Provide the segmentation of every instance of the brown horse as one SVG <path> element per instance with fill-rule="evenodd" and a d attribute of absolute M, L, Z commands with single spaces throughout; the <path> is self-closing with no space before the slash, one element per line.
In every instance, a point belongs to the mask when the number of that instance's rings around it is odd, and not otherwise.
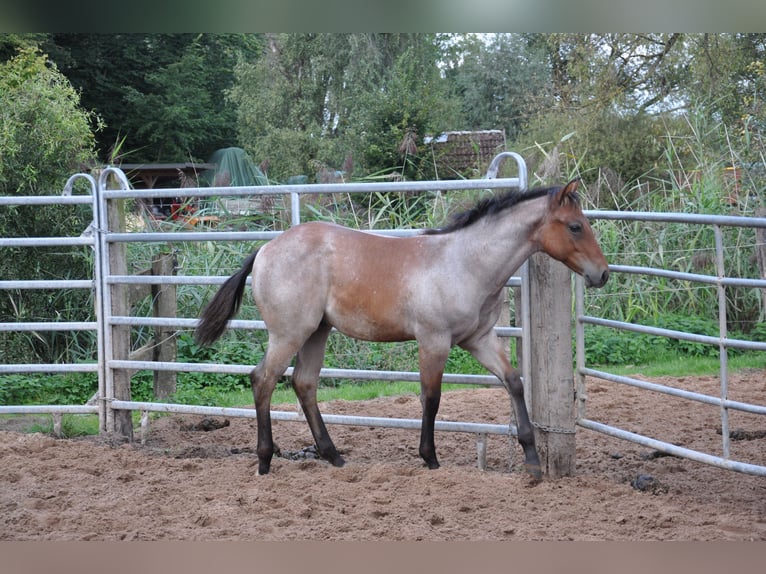
<path fill-rule="evenodd" d="M 511 276 L 530 255 L 541 250 L 583 276 L 587 286 L 602 287 L 609 277 L 607 262 L 580 207 L 576 179 L 561 187 L 509 193 L 481 201 L 475 208 L 456 217 L 449 226 L 408 237 L 386 237 L 318 221 L 296 225 L 249 256 L 240 271 L 229 277 L 203 311 L 195 335 L 199 344 L 208 345 L 220 337 L 239 308 L 249 273 L 253 273 L 252 291 L 269 333 L 266 355 L 250 375 L 257 414 L 259 474 L 268 474 L 274 450 L 270 413 L 271 397 L 277 381 L 297 353 L 292 382 L 321 457 L 338 467 L 344 464 L 328 433 L 317 405 L 317 385 L 327 339 L 333 327 L 351 337 L 372 341 L 418 341 L 423 413 L 419 451 L 429 468 L 439 468 L 434 441 L 434 424 L 440 401 L 443 370 L 452 346 L 458 345 L 471 353 L 481 364 L 498 377 L 510 394 L 527 471 L 539 480 L 541 472 L 519 372 L 513 368 L 493 328 L 502 309 L 504 287 Z"/>

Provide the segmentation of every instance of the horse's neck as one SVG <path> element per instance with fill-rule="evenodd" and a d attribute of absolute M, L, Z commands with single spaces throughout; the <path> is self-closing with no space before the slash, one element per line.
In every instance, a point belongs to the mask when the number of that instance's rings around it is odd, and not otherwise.
<path fill-rule="evenodd" d="M 487 281 L 494 281 L 504 285 L 510 276 L 521 266 L 528 257 L 539 249 L 533 237 L 544 216 L 543 197 L 522 202 L 504 213 L 481 220 L 455 234 L 457 250 L 467 265 L 478 273 L 484 274 Z"/>

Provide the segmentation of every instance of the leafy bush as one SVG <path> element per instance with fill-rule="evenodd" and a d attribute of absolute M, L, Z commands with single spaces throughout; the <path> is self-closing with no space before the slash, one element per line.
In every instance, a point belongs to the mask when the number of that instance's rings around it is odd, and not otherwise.
<path fill-rule="evenodd" d="M 86 165 L 93 157 L 92 117 L 79 106 L 79 93 L 45 56 L 30 48 L 22 48 L 16 56 L 0 66 L 0 195 L 37 195 L 53 193 L 62 189 L 68 177 Z M 92 257 L 89 249 L 81 247 L 61 248 L 5 248 L 0 263 L 0 277 L 20 279 L 82 279 L 92 276 Z M 89 320 L 92 316 L 92 300 L 88 290 L 8 290 L 0 300 L 0 316 L 20 321 L 44 320 L 54 315 L 60 320 Z M 89 208 L 81 206 L 11 206 L 0 209 L 0 237 L 76 236 L 84 231 L 90 220 Z M 25 332 L 0 332 L 0 355 L 14 358 L 20 362 L 55 362 L 62 358 L 71 361 L 83 341 L 62 332 L 29 333 Z"/>
<path fill-rule="evenodd" d="M 37 374 L 33 375 L 19 374 L 13 374 L 0 376 L 0 404 L 5 405 L 30 404 L 85 404 L 98 389 L 97 376 L 93 373 L 72 373 L 51 375 Z"/>
<path fill-rule="evenodd" d="M 585 332 L 585 352 L 587 363 L 605 365 L 631 365 L 651 363 L 677 357 L 718 357 L 719 350 L 717 346 L 699 342 L 673 339 L 664 337 L 617 330 L 601 326 L 587 326 Z M 713 337 L 718 337 L 718 322 L 694 316 L 669 315 L 662 317 L 656 321 L 644 323 L 649 326 Z M 766 326 L 761 323 L 759 329 L 747 334 L 735 332 L 729 334 L 733 337 L 754 340 L 766 340 Z M 744 351 L 732 348 L 728 350 L 729 355 L 737 355 Z"/>

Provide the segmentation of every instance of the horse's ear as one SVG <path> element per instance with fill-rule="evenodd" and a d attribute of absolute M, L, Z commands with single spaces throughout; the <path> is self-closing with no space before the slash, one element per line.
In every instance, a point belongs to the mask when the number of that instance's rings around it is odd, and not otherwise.
<path fill-rule="evenodd" d="M 555 199 L 558 204 L 562 205 L 571 199 L 577 201 L 577 197 L 576 193 L 580 182 L 580 178 L 574 178 L 558 190 L 555 195 Z"/>

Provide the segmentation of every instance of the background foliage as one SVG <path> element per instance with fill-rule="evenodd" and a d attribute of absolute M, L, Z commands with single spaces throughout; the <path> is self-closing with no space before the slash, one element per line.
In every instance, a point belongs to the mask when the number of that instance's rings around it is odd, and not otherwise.
<path fill-rule="evenodd" d="M 64 76 L 34 47 L 26 46 L 10 59 L 0 65 L 0 195 L 40 195 L 60 192 L 69 174 L 77 172 L 94 158 L 93 130 L 98 127 L 94 117 L 80 107 L 79 96 Z M 86 279 L 92 277 L 91 255 L 85 248 L 41 248 L 33 249 L 31 258 L 29 248 L 3 248 L 0 260 L 0 277 L 36 280 L 73 278 Z M 93 315 L 89 292 L 65 290 L 5 290 L 0 292 L 0 315 L 3 321 L 36 321 L 54 317 L 66 321 L 88 320 Z M 9 237 L 79 235 L 89 224 L 91 215 L 88 207 L 14 206 L 0 208 L 0 236 Z M 80 340 L 57 333 L 4 333 L 0 337 L 0 355 L 20 361 L 55 360 L 81 344 Z"/>
<path fill-rule="evenodd" d="M 451 175 L 437 172 L 425 136 L 448 130 L 501 129 L 506 134 L 506 147 L 524 155 L 534 183 L 556 183 L 573 176 L 581 176 L 587 205 L 592 208 L 752 215 L 762 206 L 766 185 L 764 130 L 766 123 L 766 34 L 653 33 L 641 34 L 0 34 L 0 194 L 58 193 L 69 174 L 107 162 L 178 162 L 208 159 L 216 148 L 242 146 L 275 184 L 300 174 L 310 181 L 340 180 L 429 179 Z M 711 289 L 617 274 L 606 289 L 589 295 L 589 304 L 607 316 L 655 324 L 672 321 L 702 328 L 715 318 L 716 295 Z M 595 223 L 607 257 L 613 262 L 705 273 L 714 273 L 710 232 L 682 226 L 639 225 L 602 221 Z M 474 200 L 468 193 L 417 197 L 385 194 L 362 198 L 336 196 L 306 203 L 306 216 L 370 227 L 432 226 Z M 0 292 L 2 320 L 50 318 L 85 321 L 93 315 L 89 292 L 70 291 Z M 2 277 L 45 279 L 89 276 L 91 258 L 87 249 L 37 249 L 31 259 L 28 251 L 4 248 L 0 266 Z M 22 362 L 85 359 L 93 353 L 89 341 L 66 334 L 22 333 L 0 337 L 0 352 Z M 0 209 L 1 236 L 78 235 L 88 223 L 82 209 Z M 764 331 L 762 294 L 753 289 L 731 289 L 726 303 L 731 330 L 757 337 Z M 759 277 L 752 231 L 726 231 L 726 272 Z M 636 361 L 655 341 L 624 341 L 596 330 L 588 348 L 600 360 Z M 241 253 L 229 247 L 220 252 L 181 253 L 186 269 L 205 266 L 222 273 L 237 266 Z M 282 229 L 285 217 L 276 203 L 252 220 L 226 221 L 228 227 Z M 374 346 L 364 351 L 337 348 L 337 357 L 389 363 L 411 351 L 400 347 L 390 354 Z M 180 289 L 179 311 L 193 317 L 206 293 Z M 239 341 L 230 341 L 237 360 L 254 350 Z M 184 343 L 181 352 L 192 358 L 202 351 Z M 147 253 L 135 253 L 137 269 Z"/>

